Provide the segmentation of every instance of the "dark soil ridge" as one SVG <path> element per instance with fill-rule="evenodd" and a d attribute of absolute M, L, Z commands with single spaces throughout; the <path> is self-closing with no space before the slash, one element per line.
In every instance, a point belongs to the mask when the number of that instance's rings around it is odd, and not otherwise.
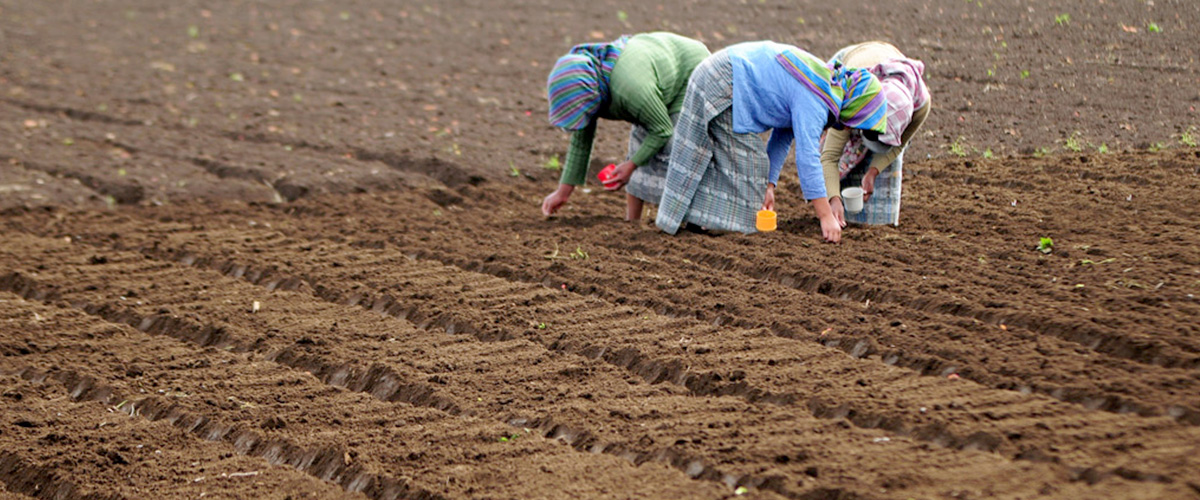
<path fill-rule="evenodd" d="M 62 384 L 74 402 L 102 402 L 131 417 L 141 417 L 151 421 L 165 421 L 175 427 L 204 440 L 226 442 L 239 454 L 263 459 L 273 465 L 286 465 L 320 479 L 337 484 L 348 492 L 359 492 L 374 500 L 445 500 L 443 496 L 409 486 L 407 482 L 368 471 L 358 465 L 347 465 L 343 458 L 346 450 L 332 448 L 322 449 L 307 449 L 284 439 L 268 438 L 260 433 L 237 425 L 225 425 L 210 417 L 188 411 L 181 406 L 156 396 L 133 399 L 119 395 L 115 389 L 92 377 L 65 370 L 45 371 L 29 368 L 16 374 L 32 383 L 43 385 L 50 379 Z"/>
<path fill-rule="evenodd" d="M 168 336 L 204 347 L 226 348 L 236 352 L 260 351 L 270 361 L 309 372 L 326 384 L 368 394 L 383 401 L 400 402 L 437 409 L 454 416 L 474 414 L 461 408 L 452 400 L 437 394 L 437 390 L 426 384 L 406 381 L 391 368 L 376 364 L 364 371 L 348 363 L 331 363 L 322 357 L 297 352 L 293 347 L 275 352 L 266 352 L 234 342 L 220 327 L 200 324 L 182 318 L 163 315 L 143 316 L 114 304 L 95 304 L 84 302 L 71 302 L 71 306 L 108 322 L 129 326 L 146 333 Z M 812 491 L 801 494 L 788 490 L 779 478 L 761 478 L 748 475 L 736 476 L 721 471 L 701 458 L 669 448 L 645 450 L 614 443 L 605 443 L 592 431 L 565 426 L 548 417 L 539 418 L 510 417 L 501 420 L 514 427 L 536 429 L 543 438 L 562 441 L 578 451 L 607 454 L 627 459 L 637 465 L 653 461 L 674 467 L 694 479 L 719 482 L 733 488 L 742 486 L 773 491 L 789 498 L 802 499 L 817 498 Z M 0 288 L 26 298 L 51 304 L 65 300 L 54 288 L 13 271 L 0 277 Z M 305 280 L 272 278 L 271 274 L 225 261 L 222 266 L 210 267 L 229 277 L 242 278 L 271 290 L 297 290 Z M 72 396 L 114 402 L 111 388 L 96 385 L 94 381 L 77 383 L 62 381 L 71 387 Z M 422 323 L 419 328 L 427 330 L 441 328 L 452 334 L 475 329 L 471 326 L 438 316 Z M 364 307 L 377 312 L 404 319 L 400 311 L 389 307 L 397 305 L 389 297 L 376 301 L 381 307 Z M 207 260 L 193 260 L 194 267 L 206 268 Z M 340 463 L 342 451 L 335 450 L 334 456 Z M 839 489 L 822 491 L 837 491 L 839 495 L 849 492 Z M 328 302 L 341 303 L 319 295 Z M 867 498 L 855 494 L 852 498 Z M 172 407 L 162 411 L 176 411 Z"/>
<path fill-rule="evenodd" d="M 909 303 L 899 294 L 869 293 L 857 285 L 839 280 L 831 280 L 812 274 L 788 274 L 779 270 L 766 271 L 735 264 L 734 259 L 705 253 L 694 262 L 719 271 L 733 270 L 751 278 L 765 280 L 804 292 L 816 293 L 839 300 L 884 302 L 909 307 L 928 313 L 975 319 L 970 314 L 954 314 L 953 308 L 947 312 L 943 302 L 928 298 Z M 953 361 L 908 353 L 901 350 L 882 348 L 870 337 L 835 335 L 821 336 L 807 335 L 827 347 L 837 348 L 858 359 L 878 354 L 886 363 L 915 370 L 923 375 L 940 376 L 956 373 L 965 378 L 1002 390 L 1020 390 L 1020 386 L 1010 379 L 990 380 Z M 605 285 L 605 278 L 589 276 L 585 284 L 567 288 L 572 293 L 594 297 L 626 305 L 646 307 L 663 316 L 710 322 L 715 325 L 749 329 L 768 328 L 782 338 L 804 340 L 795 330 L 727 313 L 718 313 L 709 318 L 706 311 L 677 306 L 670 302 L 650 297 L 631 298 Z M 1182 405 L 1164 409 L 1140 403 L 1124 397 L 1081 389 L 1027 384 L 1029 390 L 1088 408 L 1122 414 L 1134 413 L 1143 416 L 1157 416 L 1165 414 L 1191 425 L 1200 425 L 1200 412 Z M 508 280 L 541 285 L 552 289 L 555 283 L 582 281 L 562 275 L 519 270 L 505 263 L 447 254 L 426 248 L 412 249 L 412 256 Z M 658 252 L 639 243 L 630 243 L 627 249 L 604 239 L 601 243 L 611 249 L 623 251 L 632 250 L 652 255 Z M 1114 345 L 1140 345 L 1137 341 L 1101 334 Z M 405 243 L 393 237 L 386 239 L 399 248 L 408 248 Z M 1151 363 L 1170 368 L 1188 368 L 1167 363 Z M 1020 327 L 1023 322 L 1017 321 L 1005 326 Z M 1095 327 L 1083 326 L 1088 332 L 1099 331 Z M 1005 324 L 1007 319 L 999 318 L 994 324 Z M 1173 349 L 1156 343 L 1153 348 Z M 1136 356 L 1118 356 L 1137 361 Z M 296 213 L 292 206 L 285 213 Z M 1120 354 L 1115 349 L 1106 350 Z"/>
<path fill-rule="evenodd" d="M 437 181 L 452 189 L 464 186 L 478 186 L 488 181 L 486 176 L 470 171 L 455 163 L 433 156 L 420 158 L 391 151 L 378 151 L 360 147 L 338 147 L 333 145 L 313 143 L 303 139 L 294 140 L 261 132 L 236 132 L 209 130 L 206 135 L 232 141 L 244 141 L 275 146 L 284 146 L 339 156 L 358 162 L 378 162 L 395 171 L 418 174 Z M 193 164 L 219 179 L 234 179 L 264 184 L 270 187 L 284 200 L 290 202 L 306 197 L 313 192 L 310 186 L 299 184 L 288 176 L 273 178 L 253 168 L 229 164 L 204 157 L 149 153 Z M 41 162 L 0 155 L 0 161 L 19 161 L 28 168 L 54 175 L 76 180 L 104 196 L 111 196 L 119 204 L 137 204 L 145 199 L 145 189 L 136 183 L 114 182 L 58 165 L 46 165 Z M 64 106 L 50 105 L 4 97 L 1 101 L 25 110 L 54 115 L 80 122 L 139 127 L 147 130 L 160 129 L 192 134 L 198 131 L 175 123 L 148 124 L 144 121 L 121 119 L 103 113 Z M 109 141 L 128 152 L 147 152 L 140 148 L 115 141 Z"/>
<path fill-rule="evenodd" d="M 270 268 L 261 268 L 224 259 L 204 257 L 191 252 L 157 248 L 142 248 L 142 252 L 148 256 L 193 267 L 214 270 L 225 276 L 246 281 L 270 290 L 299 291 L 305 283 L 317 298 L 331 303 L 363 309 L 405 320 L 422 330 L 440 329 L 449 334 L 466 334 L 485 342 L 505 341 L 518 337 L 512 333 L 479 328 L 451 313 L 426 314 L 420 306 L 405 305 L 385 292 L 373 295 L 360 292 L 348 293 L 326 286 L 310 277 L 287 277 Z M 788 498 L 801 499 L 828 498 L 821 496 L 832 492 L 841 495 L 850 493 L 842 489 L 818 490 L 800 494 L 787 489 L 779 478 L 764 478 L 745 475 L 739 477 L 721 471 L 701 458 L 669 448 L 647 450 L 601 441 L 601 437 L 590 430 L 574 428 L 560 424 L 550 417 L 533 418 L 513 417 L 505 421 L 514 427 L 536 429 L 543 438 L 562 441 L 579 451 L 608 454 L 626 459 L 638 465 L 648 462 L 662 463 L 680 470 L 693 479 L 720 482 L 732 488 L 742 486 L 773 491 Z M 796 398 L 774 399 L 762 389 L 751 388 L 742 382 L 725 385 L 716 383 L 723 377 L 716 373 L 689 374 L 679 361 L 663 362 L 651 359 L 632 348 L 613 350 L 591 344 L 551 343 L 547 349 L 605 361 L 630 371 L 652 384 L 669 382 L 684 386 L 697 395 L 738 396 L 750 402 L 768 402 L 776 404 L 791 404 Z M 854 417 L 854 411 L 826 411 L 828 418 Z M 946 436 L 930 437 L 942 443 L 960 442 L 947 432 Z M 371 385 L 367 384 L 360 391 L 375 395 Z M 815 403 L 816 411 L 824 411 L 827 407 Z M 838 496 L 833 498 L 867 498 L 856 494 L 849 497 Z"/>
<path fill-rule="evenodd" d="M 38 499 L 51 500 L 125 500 L 124 496 L 91 492 L 84 492 L 73 482 L 54 469 L 33 464 L 23 458 L 19 454 L 6 450 L 0 452 L 0 483 L 3 483 L 7 491 Z"/>
<path fill-rule="evenodd" d="M 276 270 L 266 267 L 260 268 L 220 257 L 204 257 L 194 252 L 170 249 L 157 245 L 140 249 L 152 257 L 194 266 L 207 267 L 234 278 L 265 280 L 267 288 L 276 282 L 287 282 L 290 289 L 299 289 L 302 283 L 307 284 L 316 296 L 330 302 L 358 306 L 389 315 L 401 314 L 422 329 L 441 328 L 450 334 L 468 333 L 484 341 L 494 341 L 515 338 L 517 334 L 504 332 L 493 326 L 493 333 L 480 333 L 481 329 L 449 312 L 424 313 L 421 305 L 402 305 L 384 290 L 375 294 L 339 291 L 311 276 L 290 277 L 280 274 L 270 277 Z M 881 429 L 895 434 L 933 443 L 949 449 L 1001 452 L 1008 438 L 982 431 L 966 435 L 957 435 L 939 423 L 914 426 L 901 417 L 882 415 L 846 404 L 815 397 L 804 399 L 804 406 L 816 417 L 830 419 L 844 419 L 863 429 Z M 642 355 L 627 348 L 618 350 L 633 356 L 619 356 L 604 347 L 591 344 L 564 344 L 550 343 L 548 348 L 602 360 L 631 371 L 652 383 L 672 383 L 686 387 L 694 395 L 734 395 L 754 403 L 753 394 L 770 394 L 743 381 L 724 386 L 749 392 L 724 393 L 719 385 L 715 389 L 705 385 L 695 386 L 696 382 L 707 382 L 709 377 L 719 380 L 722 375 L 709 372 L 701 379 L 662 377 L 683 368 L 676 360 L 664 362 L 647 358 L 651 364 L 625 364 L 628 360 L 640 361 Z M 1039 450 L 1022 447 L 1008 455 L 1017 460 L 1046 455 Z M 788 401 L 761 401 L 773 404 L 791 405 L 802 400 L 794 398 Z M 408 257 L 421 259 L 419 252 Z M 510 276 L 496 276 L 509 280 Z"/>
<path fill-rule="evenodd" d="M 143 200 L 145 196 L 145 190 L 141 185 L 111 182 L 103 178 L 55 165 L 46 165 L 39 162 L 31 162 L 27 160 L 20 160 L 10 156 L 0 155 L 0 161 L 5 163 L 18 162 L 22 167 L 35 171 L 43 172 L 50 175 L 76 180 L 82 185 L 104 197 L 111 197 L 116 203 L 125 204 L 134 204 Z"/>
<path fill-rule="evenodd" d="M 886 364 L 907 368 L 926 376 L 946 376 L 952 373 L 997 389 L 1019 391 L 1017 385 L 1011 381 L 991 381 L 950 360 L 879 347 L 874 340 L 866 336 L 850 336 L 834 334 L 818 337 L 809 332 L 798 332 L 792 329 L 721 312 L 708 320 L 715 325 L 747 329 L 767 328 L 778 337 L 802 341 L 808 338 L 825 346 L 839 349 L 855 358 L 865 358 L 878 354 Z M 1079 404 L 1087 408 L 1121 414 L 1134 414 L 1151 417 L 1166 414 L 1191 425 L 1200 425 L 1200 412 L 1181 406 L 1175 411 L 1166 411 L 1122 397 L 1085 390 L 1050 387 L 1028 384 L 1030 390 L 1068 403 Z M 434 250 L 420 249 L 413 254 L 418 258 L 435 261 L 470 271 L 491 275 L 502 279 L 542 285 L 552 289 L 553 284 L 570 280 L 558 275 L 520 271 L 502 263 L 489 263 L 464 257 L 450 256 Z M 601 286 L 604 281 L 592 281 L 592 284 L 568 288 L 569 292 L 610 301 L 619 300 L 621 304 L 648 308 L 660 315 L 673 318 L 706 321 L 705 312 L 692 308 L 680 307 L 663 300 L 644 297 L 632 299 L 612 289 Z M 815 276 L 803 286 L 787 277 L 780 278 L 781 272 L 754 272 L 744 274 L 759 279 L 769 279 L 776 283 L 806 292 L 819 293 L 836 299 L 849 300 L 844 296 L 837 296 L 827 281 Z M 711 266 L 706 258 L 695 261 L 723 271 L 732 267 Z M 629 248 L 646 252 L 650 250 L 633 243 Z M 911 305 L 897 298 L 888 302 L 906 306 Z M 400 247 L 406 246 L 394 239 L 389 240 Z M 717 258 L 730 264 L 733 259 Z M 939 313 L 928 309 L 924 312 Z M 872 297 L 865 295 L 862 301 Z"/>
<path fill-rule="evenodd" d="M 792 405 L 803 400 L 815 417 L 831 419 L 844 418 L 865 429 L 879 429 L 925 441 L 930 441 L 951 449 L 997 451 L 1004 439 L 983 431 L 960 437 L 939 425 L 912 426 L 902 418 L 885 416 L 844 405 L 838 405 L 811 398 L 806 399 L 796 394 L 774 394 L 743 381 L 721 383 L 726 378 L 715 372 L 691 373 L 680 360 L 663 360 L 650 357 L 631 347 L 615 349 L 606 346 L 582 342 L 556 342 L 546 344 L 547 349 L 601 360 L 627 370 L 652 384 L 669 383 L 685 387 L 695 396 L 735 396 L 754 404 Z M 290 277 L 281 281 L 295 284 L 291 290 L 298 289 L 299 282 L 307 283 L 317 297 L 333 303 L 351 305 L 409 320 L 422 329 L 441 328 L 450 334 L 469 334 L 483 341 L 505 340 L 518 337 L 513 333 L 487 333 L 451 313 L 423 313 L 420 305 L 403 305 L 385 291 L 374 295 L 359 292 L 347 293 L 328 286 L 309 277 L 300 278 Z M 261 269 L 216 257 L 208 258 L 184 250 L 170 257 L 172 251 L 159 248 L 158 252 L 168 252 L 162 257 L 187 265 L 210 268 L 231 277 L 248 279 L 252 276 L 268 276 L 271 269 Z M 268 281 L 266 286 L 270 289 L 270 283 L 280 281 L 276 278 Z"/>

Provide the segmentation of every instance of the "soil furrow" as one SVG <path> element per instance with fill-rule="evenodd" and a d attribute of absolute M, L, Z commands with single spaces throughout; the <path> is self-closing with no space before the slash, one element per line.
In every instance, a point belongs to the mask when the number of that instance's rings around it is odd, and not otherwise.
<path fill-rule="evenodd" d="M 910 432 L 919 437 L 952 447 L 994 449 L 1004 443 L 1005 439 L 997 439 L 986 432 L 957 437 L 936 426 L 925 429 L 910 429 L 905 422 L 906 418 L 894 418 L 862 411 L 851 406 L 817 398 L 810 400 L 809 407 L 818 415 L 837 418 L 844 417 L 862 426 L 883 428 L 903 433 Z M 1022 435 L 1029 430 L 1010 429 L 1002 432 L 1012 436 Z M 1014 402 L 1001 397 L 997 404 L 1001 407 L 1012 407 Z M 1033 409 L 1019 411 L 1018 414 L 1026 411 L 1045 414 L 1048 408 L 1038 408 L 1035 404 Z M 1012 412 L 1011 411 L 995 412 L 990 409 L 979 411 L 994 416 Z M 273 258 L 268 253 L 261 258 L 278 261 L 286 259 Z M 1050 413 L 1070 415 L 1071 411 L 1064 414 L 1061 408 Z M 336 259 L 338 254 L 326 251 L 324 255 L 329 255 Z M 874 376 L 877 380 L 886 381 L 886 377 Z M 223 263 L 221 267 L 229 270 L 228 263 Z M 312 287 L 319 290 L 323 285 L 318 285 Z M 1028 451 L 1022 451 L 1016 455 L 1024 455 Z M 354 269 L 348 269 L 346 273 L 353 273 Z M 199 261 L 192 258 L 193 265 Z M 380 306 L 385 310 L 391 306 Z M 1006 417 L 994 417 L 1002 420 Z M 311 275 L 308 280 L 313 283 Z"/>
<path fill-rule="evenodd" d="M 697 267 L 694 280 L 680 279 L 680 283 L 700 287 L 702 296 L 709 294 L 711 280 L 722 280 L 735 290 L 753 272 L 756 282 L 802 291 L 808 290 L 782 271 L 738 270 L 737 259 L 694 250 L 694 243 L 669 241 L 656 252 L 638 242 L 647 239 L 637 234 L 631 247 L 622 237 L 606 236 L 586 240 L 615 250 L 603 256 L 606 272 L 590 272 L 589 266 L 539 265 L 513 259 L 528 259 L 530 243 L 524 249 L 508 250 L 492 245 L 477 247 L 454 244 L 463 239 L 438 221 L 431 221 L 427 230 L 445 235 L 447 251 L 429 250 L 429 245 L 410 237 L 393 239 L 401 249 L 416 248 L 417 256 L 500 277 L 545 284 L 571 283 L 570 290 L 617 302 L 648 307 L 662 314 L 700 318 L 713 323 L 746 328 L 768 327 L 786 337 L 796 337 L 798 332 L 834 332 L 829 336 L 799 335 L 843 350 L 855 356 L 876 356 L 931 375 L 957 374 L 998 388 L 1034 391 L 1091 408 L 1148 415 L 1168 414 L 1190 424 L 1200 422 L 1200 416 L 1191 400 L 1179 401 L 1174 388 L 1178 379 L 1188 380 L 1185 367 L 1149 370 L 1162 388 L 1143 387 L 1113 390 L 1098 383 L 1102 380 L 1123 380 L 1149 371 L 1144 363 L 1098 363 L 1080 356 L 1064 339 L 1061 344 L 1036 346 L 1039 356 L 1060 353 L 1057 359 L 1025 371 L 1020 364 L 994 365 L 990 360 L 1032 356 L 1004 347 L 1013 343 L 1013 335 L 1024 335 L 1042 345 L 1048 342 L 1018 324 L 986 324 L 972 318 L 957 327 L 954 315 L 929 313 L 897 303 L 879 303 L 866 296 L 858 304 L 869 304 L 855 322 L 827 324 L 820 320 L 784 317 L 762 309 L 762 305 L 781 301 L 780 288 L 751 287 L 749 291 L 761 297 L 744 306 L 707 298 L 708 307 L 695 307 L 696 295 L 653 293 L 654 288 L 662 289 L 662 283 L 646 282 L 640 298 L 629 301 L 630 275 L 667 274 L 676 266 L 663 265 L 663 248 L 687 247 L 690 259 L 678 257 L 686 267 Z M 913 353 L 926 348 L 912 331 L 945 331 L 944 336 L 963 345 L 961 350 L 941 350 L 931 355 Z M 833 311 L 844 309 L 845 300 L 835 297 L 832 288 L 823 292 L 833 301 L 818 301 L 783 293 L 799 309 L 825 308 Z M 500 241 L 509 222 L 479 212 L 486 222 L 483 226 L 487 241 Z M 1047 379 L 1045 364 L 1051 363 L 1084 375 L 1071 379 Z M 362 224 L 375 232 L 383 227 L 367 220 Z M 871 336 L 841 333 L 871 329 Z M 654 260 L 636 256 L 639 251 L 644 255 L 656 253 Z M 1142 340 L 1117 341 L 1146 346 Z M 628 260 L 628 271 L 621 263 Z"/>
<path fill-rule="evenodd" d="M 51 351 L 23 356 L 14 362 L 24 377 L 39 383 L 54 382 L 78 400 L 100 400 L 124 412 L 167 423 L 208 440 L 222 441 L 240 451 L 297 469 L 378 498 L 463 496 L 475 490 L 479 472 L 461 468 L 462 460 L 475 463 L 481 471 L 514 478 L 495 493 L 525 496 L 541 487 L 534 476 L 553 481 L 552 468 L 570 474 L 576 465 L 581 471 L 603 466 L 606 472 L 580 479 L 579 490 L 598 492 L 620 483 L 622 477 L 643 484 L 627 491 L 669 491 L 679 480 L 688 483 L 683 475 L 663 467 L 636 467 L 614 456 L 575 452 L 558 443 L 498 422 L 489 424 L 470 417 L 449 417 L 445 412 L 385 403 L 366 396 L 324 388 L 315 380 L 281 369 L 257 355 L 221 349 L 214 360 L 214 351 L 186 347 L 162 336 L 149 336 L 120 324 L 105 344 L 117 348 L 130 343 L 136 346 L 115 357 L 92 349 L 88 340 L 62 335 L 27 334 L 30 338 L 56 347 Z M 714 498 L 725 490 L 714 483 L 679 485 L 675 496 Z M 90 361 L 89 375 L 53 368 L 72 361 Z M 42 322 L 55 314 L 53 308 L 42 306 Z M 475 443 L 476 455 L 461 454 L 467 443 Z M 340 434 L 371 431 L 352 440 Z M 137 394 L 157 389 L 155 397 Z"/>
<path fill-rule="evenodd" d="M 325 383 L 368 394 L 385 401 L 400 401 L 444 411 L 452 415 L 473 415 L 476 411 L 464 411 L 453 401 L 428 384 L 405 381 L 407 377 L 386 366 L 376 364 L 363 370 L 352 363 L 330 362 L 325 355 L 306 353 L 305 345 L 315 343 L 308 337 L 299 339 L 300 346 L 280 349 L 271 343 L 247 344 L 226 327 L 201 323 L 168 314 L 141 315 L 119 304 L 89 302 L 73 295 L 64 295 L 57 286 L 46 286 L 18 273 L 11 273 L 0 278 L 0 289 L 8 290 L 25 298 L 50 302 L 66 300 L 82 311 L 114 323 L 128 325 L 144 332 L 168 336 L 191 342 L 203 347 L 213 347 L 232 352 L 259 352 L 268 360 L 310 372 Z M 531 428 L 548 438 L 562 441 L 581 451 L 601 452 L 627 459 L 636 464 L 653 461 L 672 466 L 694 478 L 719 482 L 730 486 L 771 487 L 767 480 L 749 475 L 733 475 L 722 472 L 700 458 L 669 448 L 647 449 L 620 443 L 607 443 L 593 432 L 558 423 L 551 417 L 511 416 L 502 420 L 518 428 Z M 285 279 L 279 282 L 278 289 L 289 289 L 302 284 L 299 280 Z M 428 324 L 428 328 L 454 328 L 434 318 Z M 222 263 L 225 272 L 245 271 L 230 263 Z M 394 304 L 389 298 L 375 303 Z M 386 313 L 387 305 L 380 309 Z M 143 292 L 142 297 L 152 294 Z"/>
<path fill-rule="evenodd" d="M 714 469 L 704 465 L 704 461 L 689 458 L 690 453 L 674 451 L 670 447 L 658 448 L 654 446 L 621 444 L 604 445 L 602 441 L 592 442 L 587 434 L 579 435 L 572 431 L 573 425 L 563 427 L 552 420 L 540 420 L 527 417 L 514 417 L 509 421 L 520 426 L 534 423 L 544 427 L 547 436 L 562 439 L 576 446 L 594 451 L 602 451 L 640 463 L 645 460 L 658 461 L 670 464 L 691 475 L 723 482 L 732 486 L 741 484 L 778 492 L 790 497 L 800 497 L 811 494 L 813 485 L 800 481 L 808 488 L 797 490 L 791 485 L 796 478 L 810 477 L 805 471 L 812 465 L 802 464 L 779 466 L 781 474 L 777 479 L 772 476 L 759 476 L 743 472 L 733 475 L 726 473 L 716 473 Z M 759 434 L 770 431 L 753 429 L 759 424 L 746 422 L 725 432 L 733 431 L 725 437 L 710 436 L 703 441 L 704 447 L 723 449 L 722 455 L 733 453 L 737 455 L 747 454 L 746 459 L 755 456 L 765 456 L 770 457 L 789 456 L 796 453 L 794 446 L 799 443 L 789 440 L 778 442 L 757 444 L 744 450 L 737 445 L 729 446 L 721 442 L 735 443 L 744 441 L 741 432 Z M 135 287 L 136 298 L 156 302 L 165 298 L 155 296 L 169 289 L 170 275 L 176 275 L 178 280 L 196 281 L 200 276 L 189 277 L 187 273 L 180 275 L 180 271 L 161 268 L 161 265 L 151 262 L 141 265 L 148 268 L 134 273 L 134 268 L 126 268 L 125 273 L 132 273 L 158 285 L 159 292 L 144 286 Z M 952 449 L 992 448 L 996 443 L 985 435 L 958 438 L 935 426 L 924 429 L 919 437 L 943 445 Z M 814 411 L 824 417 L 845 418 L 865 426 L 887 428 L 896 424 L 860 411 L 842 406 L 815 403 L 811 405 L 811 410 L 806 408 L 802 412 Z M 773 420 L 778 422 L 780 418 L 796 419 L 794 426 L 799 429 L 828 426 L 815 424 L 811 417 L 806 417 L 789 411 L 781 413 Z M 84 276 L 84 281 L 73 284 L 67 288 L 84 291 L 89 287 L 101 284 L 97 279 L 85 277 L 93 272 L 86 272 L 82 275 L 74 274 L 77 280 Z M 107 252 L 107 265 L 136 264 L 138 259 Z M 220 265 L 229 272 L 241 272 L 246 276 L 255 275 L 255 270 L 249 266 L 231 265 L 227 261 Z M 115 293 L 126 293 L 121 290 L 102 286 L 90 293 L 100 296 L 109 296 Z M 677 439 L 669 437 L 678 431 L 667 430 L 665 436 L 660 434 L 647 443 L 663 442 L 672 443 Z M 200 310 L 189 305 L 187 300 L 172 299 L 169 301 L 184 310 Z M 277 276 L 269 279 L 274 283 L 296 283 L 296 286 L 304 286 L 303 282 L 285 279 Z M 900 451 L 918 445 L 915 443 L 909 444 L 904 440 L 894 440 Z M 676 405 L 663 406 L 663 411 L 657 413 L 669 422 L 670 409 Z M 23 290 L 25 294 L 52 296 L 25 289 L 30 287 L 14 286 L 15 289 Z M 277 319 L 263 318 L 270 324 L 278 325 L 287 329 L 286 322 L 281 322 Z M 877 434 L 875 438 L 867 438 L 868 443 L 873 440 L 877 443 L 888 443 L 889 439 L 880 438 Z M 963 457 L 957 460 L 964 463 L 972 463 L 983 456 L 979 456 L 969 460 Z M 829 429 L 838 429 L 838 421 L 830 421 Z M 108 274 L 101 269 L 97 269 L 97 277 Z M 839 435 L 850 431 L 847 428 L 835 431 Z M 236 288 L 225 285 L 221 290 L 232 291 Z M 1010 462 L 1002 468 L 1007 469 L 1018 465 Z M 735 470 L 748 471 L 747 466 L 738 466 Z M 948 453 L 947 451 L 939 452 L 935 449 L 924 453 Z M 595 394 L 587 398 L 599 397 L 603 398 L 603 394 Z M 148 304 L 144 308 L 152 310 L 156 307 Z M 347 328 L 352 328 L 352 322 L 346 322 Z M 77 296 L 80 292 L 72 290 L 71 294 Z M 713 433 L 709 431 L 701 431 L 702 435 Z M 801 450 L 814 445 L 809 444 L 800 448 Z M 41 272 L 50 273 L 52 268 Z M 213 297 L 214 301 L 218 301 L 220 297 Z M 500 367 L 492 366 L 491 371 Z M 679 424 L 669 424 L 675 428 Z M 103 266 L 98 263 L 91 266 Z M 228 331 L 237 334 L 234 329 Z M 856 491 L 852 488 L 844 491 Z M 337 254 L 326 253 L 335 257 Z M 30 251 L 38 252 L 37 248 Z M 157 272 L 162 277 L 156 277 Z M 326 313 L 321 316 L 331 316 Z M 219 314 L 215 312 L 205 314 Z"/>
<path fill-rule="evenodd" d="M 0 452 L 0 482 L 10 491 L 27 495 L 31 498 L 63 500 L 121 500 L 126 497 L 120 495 L 82 492 L 72 481 L 63 477 L 65 474 L 50 468 L 35 465 L 24 459 L 18 454 L 6 450 Z"/>

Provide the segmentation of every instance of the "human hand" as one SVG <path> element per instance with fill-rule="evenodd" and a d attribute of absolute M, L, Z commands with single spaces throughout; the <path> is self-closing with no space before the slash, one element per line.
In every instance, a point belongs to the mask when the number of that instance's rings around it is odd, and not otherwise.
<path fill-rule="evenodd" d="M 827 216 L 820 218 L 822 233 L 825 241 L 832 243 L 839 243 L 841 238 L 842 229 L 842 225 L 831 213 Z"/>
<path fill-rule="evenodd" d="M 873 192 L 875 181 L 880 172 L 875 167 L 871 167 L 862 179 L 861 187 L 863 191 L 863 199 L 864 203 L 868 201 Z"/>
<path fill-rule="evenodd" d="M 545 197 L 542 204 L 542 212 L 544 216 L 549 216 L 557 212 L 562 206 L 566 204 L 575 187 L 568 184 L 560 184 L 558 188 L 553 192 Z"/>
<path fill-rule="evenodd" d="M 611 177 L 603 184 L 605 190 L 612 191 L 618 190 L 625 186 L 629 181 L 633 172 L 638 166 L 631 161 L 625 161 L 617 165 Z"/>
<path fill-rule="evenodd" d="M 840 228 L 846 227 L 847 223 L 845 217 L 844 206 L 840 196 L 831 198 L 830 205 L 832 214 L 839 223 Z"/>
<path fill-rule="evenodd" d="M 775 207 L 775 185 L 772 183 L 768 183 L 765 195 L 764 201 L 761 208 L 763 210 L 769 210 L 774 211 Z"/>

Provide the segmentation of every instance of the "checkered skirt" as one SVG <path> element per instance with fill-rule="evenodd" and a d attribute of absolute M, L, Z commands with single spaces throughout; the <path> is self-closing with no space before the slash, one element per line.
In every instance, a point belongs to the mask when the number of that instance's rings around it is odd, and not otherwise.
<path fill-rule="evenodd" d="M 732 99 L 733 63 L 725 50 L 708 57 L 692 74 L 672 140 L 670 160 L 656 222 L 657 227 L 670 234 L 675 234 L 683 223 L 688 222 L 711 230 L 755 233 L 755 217 L 764 200 L 769 174 L 769 162 L 764 141 L 756 134 L 737 134 L 733 132 Z"/>
<path fill-rule="evenodd" d="M 874 185 L 874 191 L 869 199 L 864 203 L 863 210 L 856 214 L 846 214 L 846 221 L 852 223 L 870 225 L 884 225 L 889 224 L 898 226 L 900 213 L 903 171 L 903 153 L 901 153 L 892 164 L 877 176 Z M 841 181 L 841 188 L 861 186 L 862 178 L 865 174 L 872 155 L 868 155 L 866 159 L 850 171 Z"/>
<path fill-rule="evenodd" d="M 646 164 L 635 169 L 625 189 L 627 193 L 647 202 L 657 205 L 660 201 L 664 189 L 671 151 L 671 140 Z M 639 150 L 649 131 L 648 129 L 638 124 L 634 124 L 631 129 L 629 141 L 627 158 L 631 158 Z M 673 114 L 671 118 L 673 124 L 678 122 L 678 114 Z"/>

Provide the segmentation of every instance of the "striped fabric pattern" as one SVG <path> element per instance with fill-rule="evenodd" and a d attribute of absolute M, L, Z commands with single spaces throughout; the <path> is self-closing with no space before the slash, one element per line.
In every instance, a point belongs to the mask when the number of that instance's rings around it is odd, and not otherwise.
<path fill-rule="evenodd" d="M 629 36 L 624 36 L 613 42 L 601 44 L 583 44 L 573 47 L 569 53 L 558 59 L 548 78 L 547 85 L 547 92 L 549 103 L 549 121 L 555 126 L 568 130 L 578 130 L 584 128 L 598 112 L 600 106 L 608 97 L 608 83 L 611 72 Z"/>
<path fill-rule="evenodd" d="M 834 85 L 833 72 L 820 60 L 808 53 L 785 50 L 775 57 L 785 70 L 812 91 L 826 106 L 833 115 L 839 115 L 844 92 L 840 86 Z"/>
<path fill-rule="evenodd" d="M 839 116 L 840 121 L 848 127 L 864 130 L 872 130 L 882 134 L 886 132 L 887 104 L 880 80 L 865 69 L 853 69 L 841 67 L 835 70 L 834 77 L 845 91 Z"/>
<path fill-rule="evenodd" d="M 776 58 L 785 70 L 812 91 L 840 121 L 848 127 L 876 131 L 883 134 L 886 130 L 886 102 L 879 80 L 865 70 L 840 67 L 835 69 L 830 69 L 825 62 L 807 53 L 790 50 L 784 50 Z"/>

